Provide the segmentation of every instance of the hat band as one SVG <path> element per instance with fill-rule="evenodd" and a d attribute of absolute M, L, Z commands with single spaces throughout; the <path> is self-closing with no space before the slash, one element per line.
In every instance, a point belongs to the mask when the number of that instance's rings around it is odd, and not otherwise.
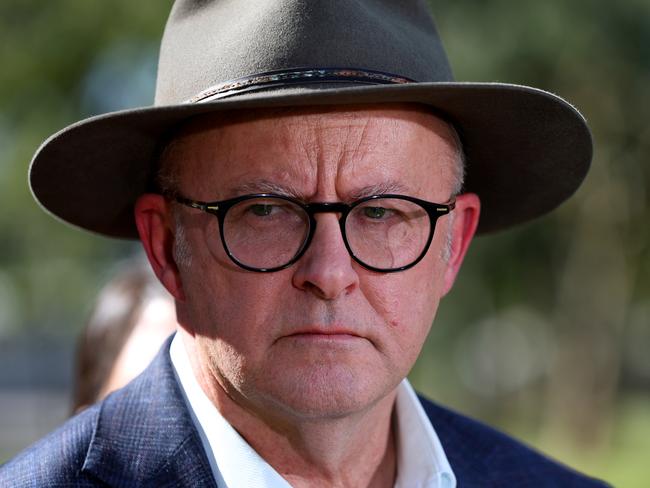
<path fill-rule="evenodd" d="M 311 83 L 334 82 L 369 84 L 401 84 L 414 82 L 414 80 L 398 75 L 377 71 L 352 68 L 301 68 L 297 69 L 272 71 L 240 78 L 215 85 L 203 91 L 186 101 L 185 103 L 193 103 L 206 102 L 231 96 L 244 92 L 259 90 L 273 86 Z"/>

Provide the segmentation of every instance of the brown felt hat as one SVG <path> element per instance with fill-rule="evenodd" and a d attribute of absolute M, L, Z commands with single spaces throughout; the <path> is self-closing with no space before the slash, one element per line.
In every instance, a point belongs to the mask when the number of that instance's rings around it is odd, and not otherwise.
<path fill-rule="evenodd" d="M 37 201 L 55 216 L 74 225 L 112 237 L 137 238 L 132 205 L 140 194 L 150 189 L 159 151 L 172 129 L 192 116 L 226 110 L 277 107 L 411 102 L 428 105 L 454 124 L 461 137 L 467 157 L 466 191 L 478 193 L 483 204 L 479 232 L 499 230 L 536 217 L 554 209 L 577 189 L 589 168 L 592 152 L 591 134 L 580 112 L 558 96 L 535 88 L 510 84 L 455 82 L 437 32 L 424 1 L 396 0 L 177 0 L 172 9 L 162 41 L 154 106 L 110 113 L 80 121 L 51 136 L 36 152 L 30 170 L 30 186 Z"/>

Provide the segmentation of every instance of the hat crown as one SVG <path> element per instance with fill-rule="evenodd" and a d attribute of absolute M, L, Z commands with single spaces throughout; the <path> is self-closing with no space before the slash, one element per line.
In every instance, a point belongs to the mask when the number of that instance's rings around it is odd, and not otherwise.
<path fill-rule="evenodd" d="M 414 0 L 330 0 L 324 1 L 300 0 L 177 0 L 169 17 L 161 45 L 155 103 L 161 105 L 180 103 L 215 85 L 259 73 L 297 68 L 353 68 L 379 71 L 399 75 L 417 81 L 453 81 L 453 76 L 439 36 L 425 2 Z"/>

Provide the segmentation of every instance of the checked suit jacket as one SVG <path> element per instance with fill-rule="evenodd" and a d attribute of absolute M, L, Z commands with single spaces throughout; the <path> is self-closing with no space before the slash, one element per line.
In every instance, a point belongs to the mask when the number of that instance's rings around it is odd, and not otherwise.
<path fill-rule="evenodd" d="M 169 354 L 168 340 L 150 366 L 137 378 L 124 388 L 110 395 L 107 399 L 72 418 L 58 429 L 21 453 L 0 468 L 0 487 L 93 487 L 100 486 L 123 487 L 216 487 L 208 460 L 175 376 Z M 605 487 L 604 483 L 583 476 L 551 460 L 497 431 L 421 398 L 421 402 L 441 441 L 460 488 L 487 487 Z"/>

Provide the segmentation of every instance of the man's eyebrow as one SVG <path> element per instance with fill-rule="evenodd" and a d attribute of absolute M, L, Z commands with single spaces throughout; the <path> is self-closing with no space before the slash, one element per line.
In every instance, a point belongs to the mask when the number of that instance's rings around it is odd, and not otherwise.
<path fill-rule="evenodd" d="M 372 195 L 393 194 L 391 193 L 400 194 L 408 193 L 407 187 L 396 181 L 388 181 L 380 183 L 366 186 L 356 190 L 349 195 L 354 200 L 360 199 Z"/>
<path fill-rule="evenodd" d="M 303 194 L 290 185 L 282 184 L 263 179 L 261 179 L 240 184 L 233 188 L 232 188 L 231 192 L 236 196 L 247 194 L 264 193 L 271 193 L 296 198 L 301 198 Z"/>
<path fill-rule="evenodd" d="M 247 194 L 264 193 L 271 193 L 295 198 L 301 200 L 306 200 L 306 195 L 291 185 L 282 184 L 263 179 L 259 180 L 251 181 L 240 184 L 231 189 L 231 195 L 236 196 Z M 351 200 L 357 200 L 369 196 L 395 193 L 398 194 L 407 194 L 408 190 L 406 186 L 393 180 L 365 186 L 355 190 L 346 196 Z"/>

